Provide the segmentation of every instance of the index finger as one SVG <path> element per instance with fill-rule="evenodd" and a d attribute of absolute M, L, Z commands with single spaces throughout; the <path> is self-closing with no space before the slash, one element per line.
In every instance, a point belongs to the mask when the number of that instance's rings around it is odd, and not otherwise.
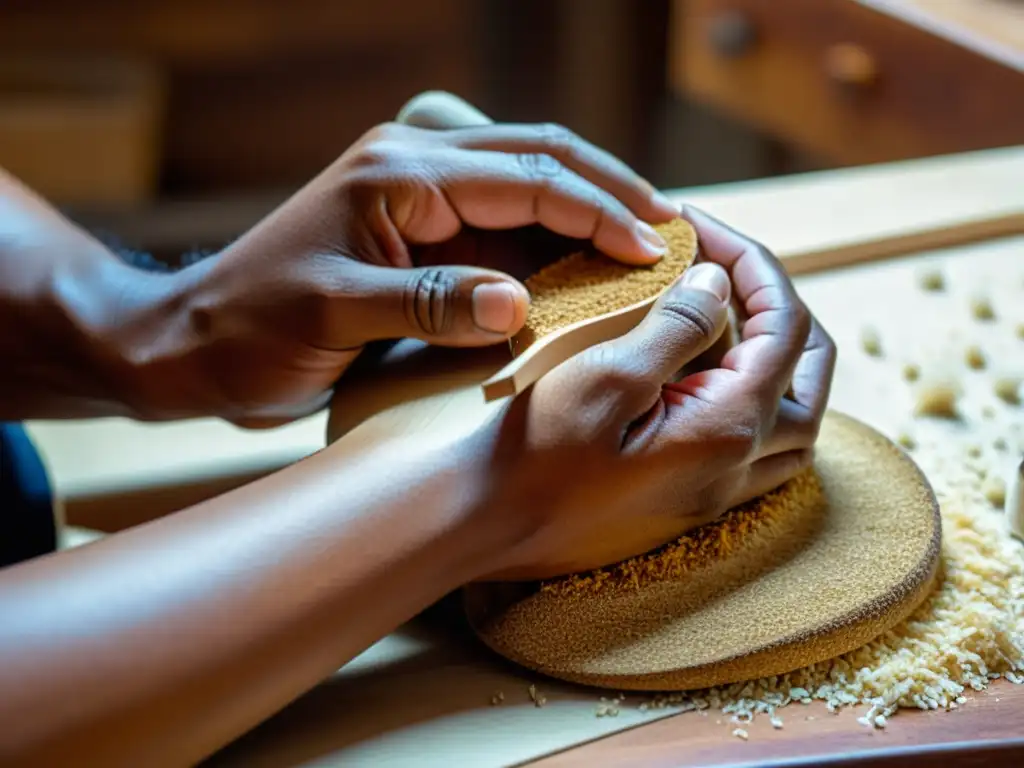
<path fill-rule="evenodd" d="M 776 402 L 786 394 L 810 333 L 812 322 L 811 315 L 797 294 L 787 273 L 779 260 L 762 245 L 742 235 L 710 215 L 691 206 L 683 206 L 683 215 L 695 228 L 703 259 L 720 264 L 728 271 L 732 280 L 734 293 L 744 308 L 747 318 L 743 326 L 740 343 L 723 356 L 721 367 L 733 370 L 750 380 L 757 390 Z"/>
<path fill-rule="evenodd" d="M 465 128 L 450 132 L 445 139 L 465 149 L 497 151 L 519 154 L 548 154 L 580 176 L 611 194 L 633 211 L 636 215 L 651 223 L 661 223 L 678 217 L 678 207 L 619 158 L 587 141 L 566 128 L 555 124 L 529 125 L 505 124 L 493 124 L 488 126 Z"/>

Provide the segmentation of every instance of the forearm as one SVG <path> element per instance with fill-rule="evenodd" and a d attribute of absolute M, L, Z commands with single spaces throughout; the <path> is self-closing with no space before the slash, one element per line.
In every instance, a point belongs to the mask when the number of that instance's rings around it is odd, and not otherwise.
<path fill-rule="evenodd" d="M 250 728 L 317 683 L 382 636 L 460 584 L 477 577 L 485 563 L 508 544 L 505 534 L 480 513 L 482 502 L 455 454 L 424 461 L 389 447 L 386 458 L 371 455 L 341 470 L 331 448 L 281 473 L 197 507 L 82 548 L 50 556 L 0 574 L 0 714 L 0 752 L 25 764 L 190 765 Z"/>
<path fill-rule="evenodd" d="M 147 394 L 142 369 L 166 357 L 167 327 L 172 326 L 179 288 L 173 276 L 146 273 L 128 266 L 90 235 L 71 223 L 36 195 L 0 170 L 0 359 L 4 362 L 0 385 L 0 420 L 118 415 L 144 417 Z"/>

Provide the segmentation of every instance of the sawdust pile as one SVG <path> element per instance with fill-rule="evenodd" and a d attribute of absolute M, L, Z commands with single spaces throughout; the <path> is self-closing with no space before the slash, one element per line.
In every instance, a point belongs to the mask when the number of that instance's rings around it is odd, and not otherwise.
<path fill-rule="evenodd" d="M 903 623 L 857 650 L 785 675 L 682 695 L 656 697 L 643 708 L 675 707 L 684 711 L 714 708 L 733 715 L 735 722 L 748 722 L 761 713 L 776 718 L 776 711 L 792 703 L 822 699 L 833 712 L 846 705 L 867 705 L 871 708 L 860 720 L 871 727 L 881 727 L 899 708 L 954 709 L 963 703 L 966 690 L 984 690 L 991 680 L 1003 677 L 1016 684 L 1024 683 L 1024 553 L 1022 545 L 1007 537 L 1000 527 L 999 517 L 981 510 L 967 497 L 951 497 L 943 502 L 943 565 L 937 586 L 930 598 Z"/>

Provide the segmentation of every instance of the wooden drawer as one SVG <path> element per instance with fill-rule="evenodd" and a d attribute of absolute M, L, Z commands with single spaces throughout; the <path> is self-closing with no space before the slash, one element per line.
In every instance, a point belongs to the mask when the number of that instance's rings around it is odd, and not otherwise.
<path fill-rule="evenodd" d="M 670 67 L 673 86 L 683 94 L 711 104 L 772 135 L 835 164 L 862 164 L 1022 143 L 1024 139 L 1024 73 L 850 0 L 792 0 L 770 3 L 763 0 L 674 0 Z"/>

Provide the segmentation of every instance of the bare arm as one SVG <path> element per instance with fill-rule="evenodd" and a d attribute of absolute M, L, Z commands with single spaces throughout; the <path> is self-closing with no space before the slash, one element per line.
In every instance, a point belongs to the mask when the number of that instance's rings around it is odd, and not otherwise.
<path fill-rule="evenodd" d="M 127 265 L 94 238 L 58 213 L 55 209 L 0 168 L 0 359 L 4 360 L 4 374 L 0 378 L 0 420 L 117 415 L 151 417 L 141 405 L 161 379 L 155 374 L 161 362 L 180 352 L 171 348 L 174 314 L 181 300 L 181 280 L 168 275 L 144 273 Z"/>
<path fill-rule="evenodd" d="M 474 489 L 481 470 L 462 452 L 415 456 L 401 446 L 389 446 L 386 453 L 342 462 L 332 447 L 272 477 L 170 517 L 89 545 L 35 560 L 0 573 L 0 762 L 39 765 L 189 765 L 228 743 L 306 691 L 385 634 L 457 586 L 480 575 L 512 541 L 506 529 L 513 516 L 480 515 L 483 503 Z"/>

